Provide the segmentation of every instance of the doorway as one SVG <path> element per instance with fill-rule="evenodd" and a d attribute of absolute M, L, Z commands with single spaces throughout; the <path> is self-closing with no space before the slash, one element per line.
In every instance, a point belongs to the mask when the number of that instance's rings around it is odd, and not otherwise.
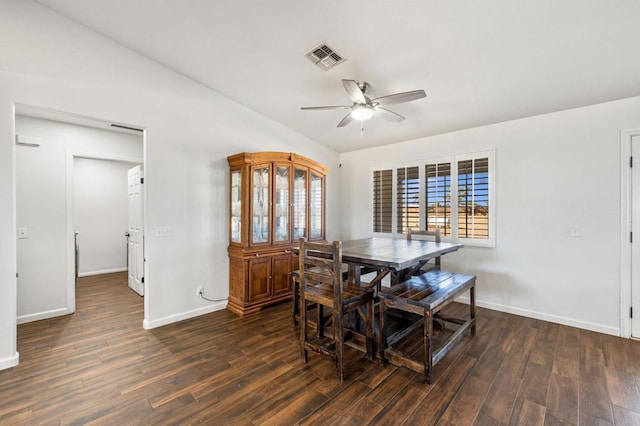
<path fill-rule="evenodd" d="M 16 177 L 16 207 L 17 227 L 23 230 L 16 241 L 18 257 L 18 300 L 17 323 L 23 323 L 68 314 L 75 312 L 75 244 L 73 208 L 73 165 L 76 160 L 85 159 L 128 163 L 129 168 L 137 164 L 143 164 L 145 138 L 144 132 L 131 127 L 127 130 L 117 131 L 107 122 L 77 115 L 21 105 L 16 105 L 15 119 L 17 136 L 15 161 Z M 118 232 L 123 252 L 126 248 L 125 227 Z M 17 139 L 20 135 L 23 140 L 38 141 L 31 146 L 20 146 Z M 125 173 L 122 191 L 126 203 L 127 191 Z"/>
<path fill-rule="evenodd" d="M 128 271 L 130 276 L 134 277 L 134 286 L 129 280 L 129 287 L 141 296 L 143 295 L 142 273 L 143 267 L 142 191 L 139 178 L 143 169 L 136 159 L 127 160 L 119 157 L 96 155 L 89 158 L 86 154 L 73 154 L 72 163 L 72 176 L 69 180 L 72 197 L 66 208 L 72 211 L 71 221 L 75 239 L 75 260 L 76 278 L 97 275 Z M 132 171 L 136 171 L 133 181 L 137 181 L 137 185 L 132 185 Z M 132 187 L 137 196 L 132 198 Z"/>

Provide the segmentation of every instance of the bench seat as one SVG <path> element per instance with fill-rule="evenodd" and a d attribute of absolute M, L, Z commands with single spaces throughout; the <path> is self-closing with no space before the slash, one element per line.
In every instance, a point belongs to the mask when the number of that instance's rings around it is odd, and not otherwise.
<path fill-rule="evenodd" d="M 384 362 L 388 360 L 397 365 L 404 366 L 424 375 L 429 384 L 433 379 L 433 366 L 449 352 L 462 337 L 467 330 L 471 330 L 471 335 L 475 335 L 475 276 L 437 270 L 427 272 L 409 279 L 387 289 L 383 289 L 379 292 L 380 304 L 380 321 L 382 333 L 379 344 L 381 348 L 380 354 Z M 421 325 L 423 329 L 423 357 L 419 360 L 394 349 L 394 344 L 409 335 L 413 331 Z M 390 308 L 409 313 L 416 314 L 422 318 L 408 327 L 395 333 L 388 337 L 385 325 L 388 321 L 387 316 Z M 470 291 L 470 310 L 468 319 L 452 318 L 437 315 L 439 311 L 453 301 L 465 291 Z M 458 328 L 438 349 L 433 348 L 433 330 L 434 316 L 442 321 L 456 324 Z"/>

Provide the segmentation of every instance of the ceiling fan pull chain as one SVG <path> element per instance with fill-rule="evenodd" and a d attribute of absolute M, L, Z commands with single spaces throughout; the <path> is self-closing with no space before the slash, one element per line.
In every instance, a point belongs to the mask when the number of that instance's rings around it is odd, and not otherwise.
<path fill-rule="evenodd" d="M 364 124 L 363 126 L 364 122 L 362 121 L 360 121 L 361 125 L 361 139 L 363 139 L 364 131 Z"/>

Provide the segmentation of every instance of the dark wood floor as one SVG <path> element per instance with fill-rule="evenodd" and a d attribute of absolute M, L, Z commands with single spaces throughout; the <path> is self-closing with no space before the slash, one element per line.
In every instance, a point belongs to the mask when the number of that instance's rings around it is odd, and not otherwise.
<path fill-rule="evenodd" d="M 290 308 L 286 303 L 242 319 L 225 310 L 149 331 L 142 330 L 143 300 L 127 288 L 123 273 L 80 279 L 77 295 L 77 314 L 23 325 L 18 327 L 19 366 L 0 372 L 0 424 L 176 424 L 197 423 L 253 425 L 323 424 L 342 425 L 384 424 L 467 425 L 525 424 L 640 425 L 640 342 L 632 341 L 479 308 L 477 336 L 467 337 L 436 366 L 434 385 L 428 386 L 410 371 L 365 360 L 359 352 L 349 349 L 346 381 L 338 383 L 333 365 L 311 353 L 308 365 L 300 363 L 297 330 L 290 325 Z"/>

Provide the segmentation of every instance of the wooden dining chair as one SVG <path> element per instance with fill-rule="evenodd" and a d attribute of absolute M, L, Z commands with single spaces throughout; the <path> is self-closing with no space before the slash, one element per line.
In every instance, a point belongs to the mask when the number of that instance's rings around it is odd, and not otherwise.
<path fill-rule="evenodd" d="M 407 240 L 417 239 L 426 240 L 432 240 L 437 243 L 441 243 L 441 236 L 440 229 L 436 227 L 435 231 L 421 230 L 414 230 L 411 228 L 407 228 L 406 234 Z M 414 272 L 414 275 L 419 275 L 429 271 L 441 269 L 441 258 L 442 257 L 438 256 L 421 266 L 420 269 Z"/>
<path fill-rule="evenodd" d="M 364 337 L 366 355 L 368 359 L 373 359 L 373 344 L 374 294 L 373 290 L 351 284 L 342 279 L 342 243 L 337 241 L 330 244 L 312 243 L 300 238 L 299 255 L 300 307 L 300 337 L 302 361 L 307 363 L 309 350 L 331 359 L 335 362 L 340 382 L 344 377 L 344 357 L 345 341 L 352 337 L 358 347 L 356 337 Z M 308 308 L 309 304 L 328 307 L 332 310 L 331 335 L 326 337 L 324 330 L 320 326 L 315 334 L 309 333 Z M 348 324 L 364 323 L 364 332 L 345 326 L 345 315 L 349 313 L 354 313 L 363 321 L 349 321 Z"/>
<path fill-rule="evenodd" d="M 298 325 L 299 321 L 300 307 L 300 275 L 299 270 L 295 270 L 290 273 L 292 282 L 292 322 L 294 327 Z M 343 280 L 348 279 L 348 264 L 342 264 L 342 276 Z M 322 310 L 320 307 L 318 314 L 320 316 L 322 316 Z"/>

